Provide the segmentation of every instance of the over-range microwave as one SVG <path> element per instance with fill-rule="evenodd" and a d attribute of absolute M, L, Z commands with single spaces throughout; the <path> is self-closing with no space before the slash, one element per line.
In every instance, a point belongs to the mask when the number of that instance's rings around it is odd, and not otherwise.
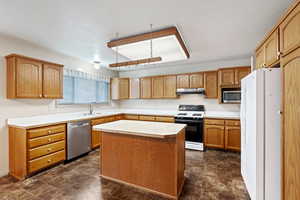
<path fill-rule="evenodd" d="M 222 99 L 223 103 L 240 103 L 241 101 L 241 90 L 223 90 L 222 93 Z"/>

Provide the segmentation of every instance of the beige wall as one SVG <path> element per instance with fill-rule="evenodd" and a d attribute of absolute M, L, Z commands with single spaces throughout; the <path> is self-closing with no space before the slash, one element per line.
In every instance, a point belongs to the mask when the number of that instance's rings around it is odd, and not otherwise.
<path fill-rule="evenodd" d="M 23 117 L 44 114 L 62 112 L 87 111 L 87 105 L 79 106 L 56 106 L 54 100 L 10 100 L 6 99 L 6 68 L 4 56 L 13 53 L 21 54 L 32 57 L 43 59 L 49 61 L 66 65 L 64 67 L 76 69 L 80 68 L 90 72 L 94 71 L 93 67 L 90 63 L 86 62 L 42 48 L 21 40 L 6 36 L 0 34 L 0 105 L 0 176 L 4 175 L 8 173 L 8 132 L 6 122 L 7 118 Z M 108 70 L 102 70 L 103 74 L 110 76 L 117 76 L 118 74 Z M 104 108 L 117 107 L 118 105 L 114 103 L 110 105 L 97 106 L 100 108 Z"/>
<path fill-rule="evenodd" d="M 240 108 L 240 105 L 229 105 L 219 104 L 217 99 L 207 99 L 200 95 L 190 94 L 188 95 L 181 95 L 179 99 L 153 100 L 128 100 L 120 102 L 120 108 L 129 109 L 148 109 L 171 110 L 176 110 L 180 104 L 201 104 L 205 105 L 206 110 L 211 111 L 218 111 L 239 112 Z M 219 68 L 237 66 L 251 66 L 251 60 L 250 56 L 245 58 L 241 58 L 222 60 L 211 62 L 183 65 L 163 67 L 163 71 L 160 66 L 155 66 L 151 69 L 144 69 L 136 71 L 124 71 L 119 73 L 121 77 L 137 77 L 150 76 L 170 74 L 178 74 L 183 73 L 204 71 L 215 70 Z"/>

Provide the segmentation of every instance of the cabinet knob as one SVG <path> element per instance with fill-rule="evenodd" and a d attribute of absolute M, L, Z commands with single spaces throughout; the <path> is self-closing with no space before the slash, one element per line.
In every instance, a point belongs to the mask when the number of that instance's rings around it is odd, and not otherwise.
<path fill-rule="evenodd" d="M 52 160 L 50 159 L 46 162 L 50 163 Z"/>
<path fill-rule="evenodd" d="M 51 134 L 52 133 L 50 129 L 48 132 L 48 134 Z"/>
<path fill-rule="evenodd" d="M 38 95 L 41 97 L 39 98 L 42 98 L 42 94 Z"/>
<path fill-rule="evenodd" d="M 49 152 L 53 149 L 50 148 L 48 148 L 47 151 Z"/>
<path fill-rule="evenodd" d="M 48 142 L 51 142 L 51 138 L 50 139 L 49 137 Z"/>

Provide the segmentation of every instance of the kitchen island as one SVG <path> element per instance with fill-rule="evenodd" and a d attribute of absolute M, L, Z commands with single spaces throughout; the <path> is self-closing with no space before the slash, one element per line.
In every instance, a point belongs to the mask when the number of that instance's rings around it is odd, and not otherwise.
<path fill-rule="evenodd" d="M 100 172 L 101 177 L 126 184 L 165 196 L 174 199 L 178 199 L 184 183 L 185 157 L 185 124 L 181 124 L 154 122 L 127 120 L 120 120 L 113 122 L 94 126 L 93 130 L 102 132 L 102 139 L 100 163 L 101 167 Z"/>

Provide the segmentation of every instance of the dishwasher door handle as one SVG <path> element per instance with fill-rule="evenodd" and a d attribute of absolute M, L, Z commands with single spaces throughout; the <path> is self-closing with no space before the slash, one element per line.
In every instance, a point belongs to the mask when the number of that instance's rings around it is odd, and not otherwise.
<path fill-rule="evenodd" d="M 78 124 L 71 124 L 70 127 L 73 128 L 79 128 L 91 125 L 87 122 L 86 123 Z"/>

